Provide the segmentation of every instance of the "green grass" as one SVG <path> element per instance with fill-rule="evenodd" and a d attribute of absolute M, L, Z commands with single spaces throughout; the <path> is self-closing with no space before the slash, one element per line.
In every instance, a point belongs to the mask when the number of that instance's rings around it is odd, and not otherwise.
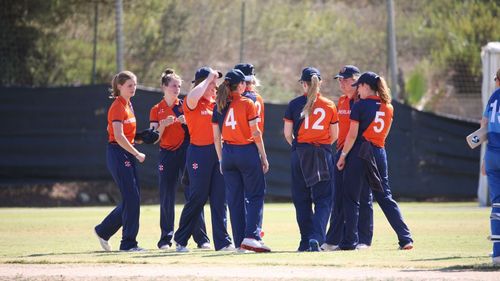
<path fill-rule="evenodd" d="M 159 207 L 155 205 L 142 206 L 141 211 L 141 224 L 138 239 L 140 245 L 151 250 L 143 253 L 102 252 L 93 233 L 93 227 L 113 208 L 109 207 L 64 208 L 0 208 L 0 263 L 133 263 L 156 264 L 226 264 L 328 266 L 339 267 L 382 267 L 432 269 L 483 269 L 491 267 L 489 255 L 492 244 L 485 239 L 489 233 L 489 208 L 479 208 L 476 203 L 469 203 L 404 203 L 400 204 L 404 217 L 412 232 L 415 242 L 415 249 L 411 251 L 397 251 L 397 239 L 378 206 L 374 206 L 375 212 L 375 230 L 373 244 L 370 250 L 342 252 L 301 253 L 295 252 L 299 241 L 298 228 L 295 221 L 295 211 L 292 204 L 266 204 L 264 220 L 265 242 L 274 250 L 270 254 L 242 254 L 195 250 L 185 254 L 179 254 L 173 251 L 164 251 L 156 250 L 156 243 L 159 236 Z M 110 239 L 114 249 L 119 248 L 120 232 Z M 207 229 L 211 232 L 209 211 L 207 207 Z M 177 206 L 176 213 L 179 217 L 182 206 Z M 195 245 L 190 241 L 190 247 Z"/>

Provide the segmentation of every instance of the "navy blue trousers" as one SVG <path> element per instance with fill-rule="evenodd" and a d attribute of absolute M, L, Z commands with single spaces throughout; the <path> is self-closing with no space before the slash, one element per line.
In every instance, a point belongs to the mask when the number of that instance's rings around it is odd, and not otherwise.
<path fill-rule="evenodd" d="M 336 166 L 341 153 L 341 149 L 335 154 L 334 169 L 334 186 L 333 205 L 331 214 L 329 227 L 327 233 L 325 243 L 332 245 L 339 245 L 340 242 L 344 234 L 344 217 L 342 204 L 343 200 L 342 193 L 343 195 L 343 185 L 344 175 L 343 170 L 339 170 Z M 358 228 L 359 244 L 371 245 L 373 236 L 373 207 L 372 202 L 373 200 L 371 190 L 368 186 L 365 186 L 361 189 Z"/>
<path fill-rule="evenodd" d="M 136 168 L 136 160 L 134 156 L 122 148 L 117 144 L 108 144 L 107 149 L 107 166 L 114 180 L 120 189 L 122 200 L 102 222 L 94 228 L 98 234 L 102 239 L 109 240 L 122 226 L 122 239 L 120 245 L 120 250 L 127 250 L 138 246 L 136 239 L 139 228 L 140 202 L 140 189 L 138 184 Z"/>
<path fill-rule="evenodd" d="M 291 164 L 292 186 L 291 190 L 292 198 L 296 211 L 296 219 L 298 224 L 301 237 L 298 250 L 305 251 L 309 248 L 309 240 L 314 239 L 318 241 L 320 245 L 325 242 L 325 237 L 326 229 L 331 211 L 333 195 L 333 154 L 329 151 L 325 152 L 331 177 L 330 180 L 321 181 L 311 187 L 307 187 L 302 171 L 298 154 L 296 150 L 292 150 L 291 157 Z"/>
<path fill-rule="evenodd" d="M 377 165 L 382 181 L 382 186 L 385 192 L 373 192 L 374 199 L 375 199 L 382 210 L 386 218 L 393 229 L 396 233 L 398 238 L 398 242 L 401 247 L 413 241 L 410 231 L 403 219 L 402 214 L 396 201 L 393 199 L 389 184 L 388 171 L 387 158 L 385 149 L 372 146 Z"/>
<path fill-rule="evenodd" d="M 180 218 L 179 227 L 175 233 L 174 240 L 182 246 L 186 246 L 189 239 L 195 228 L 198 224 L 200 215 L 206 202 L 210 197 L 210 203 L 213 238 L 215 250 L 218 250 L 231 244 L 231 239 L 227 231 L 227 207 L 225 201 L 225 188 L 224 179 L 221 173 L 217 156 L 214 145 L 198 146 L 191 144 L 187 148 L 186 163 L 186 168 L 188 172 L 190 182 L 188 199 L 184 207 Z"/>
<path fill-rule="evenodd" d="M 495 151 L 491 149 L 487 148 L 485 155 L 485 165 L 489 189 L 490 198 L 492 203 L 492 209 L 490 217 L 490 221 L 491 231 L 492 238 L 500 239 L 500 151 Z M 493 242 L 493 257 L 500 257 L 500 242 Z"/>
<path fill-rule="evenodd" d="M 240 247 L 241 243 L 245 237 L 260 240 L 261 225 L 266 185 L 257 146 L 253 143 L 246 145 L 236 145 L 224 144 L 222 152 L 222 166 L 225 184 L 226 184 L 227 198 L 230 214 L 233 238 L 236 247 Z"/>
<path fill-rule="evenodd" d="M 171 239 L 172 240 L 174 232 L 175 206 L 175 201 L 176 189 L 179 184 L 180 178 L 184 172 L 186 159 L 186 152 L 188 144 L 184 144 L 176 150 L 173 151 L 161 148 L 160 149 L 158 166 L 159 174 L 160 211 L 160 221 L 161 237 L 157 244 L 158 248 L 162 247 L 164 245 L 172 245 Z M 193 237 L 195 241 L 199 246 L 210 241 L 206 233 L 206 228 L 204 218 L 203 209 L 193 230 Z M 184 194 L 186 201 L 189 197 L 189 187 L 185 185 Z"/>

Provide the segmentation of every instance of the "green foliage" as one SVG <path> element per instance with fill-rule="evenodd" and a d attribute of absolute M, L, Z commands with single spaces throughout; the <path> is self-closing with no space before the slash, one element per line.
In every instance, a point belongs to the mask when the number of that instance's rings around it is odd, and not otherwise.
<path fill-rule="evenodd" d="M 415 68 L 410 74 L 408 80 L 405 85 L 405 91 L 408 97 L 407 98 L 410 104 L 416 105 L 427 91 L 427 86 L 426 71 L 428 68 L 428 63 L 424 61 Z"/>
<path fill-rule="evenodd" d="M 244 60 L 253 63 L 264 87 L 262 89 L 264 97 L 268 96 L 273 100 L 287 101 L 292 93 L 297 91 L 295 80 L 304 66 L 315 65 L 324 73 L 323 90 L 330 94 L 337 94 L 336 84 L 331 78 L 344 64 L 356 64 L 362 71 L 370 70 L 387 77 L 386 36 L 386 4 L 379 0 L 345 1 L 245 0 Z M 107 84 L 116 70 L 114 0 L 54 0 L 50 1 L 38 0 L 23 1 L 5 0 L 0 3 L 0 67 L 4 70 L 0 75 L 0 85 L 53 85 L 86 84 L 91 81 L 94 4 L 98 2 L 97 82 Z M 157 87 L 159 74 L 166 67 L 173 67 L 186 81 L 190 81 L 195 69 L 203 65 L 210 65 L 224 72 L 239 62 L 240 40 L 241 1 L 222 0 L 218 1 L 172 0 L 126 0 L 124 4 L 125 67 L 137 74 L 141 84 Z M 500 10 L 497 1 L 477 0 L 452 1 L 414 0 L 397 0 L 395 4 L 398 54 L 399 64 L 405 73 L 413 73 L 407 79 L 414 103 L 425 89 L 420 87 L 421 79 L 413 70 L 422 60 L 426 60 L 433 75 L 448 77 L 452 75 L 464 75 L 479 80 L 481 65 L 479 53 L 483 45 L 500 37 L 497 21 Z M 426 82 L 439 80 L 427 75 Z M 182 91 L 188 91 L 190 83 L 185 83 Z"/>

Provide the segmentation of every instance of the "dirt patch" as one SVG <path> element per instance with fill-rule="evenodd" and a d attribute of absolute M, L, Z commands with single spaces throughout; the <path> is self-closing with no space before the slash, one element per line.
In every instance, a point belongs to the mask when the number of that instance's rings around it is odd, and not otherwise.
<path fill-rule="evenodd" d="M 104 265 L 58 264 L 50 265 L 28 264 L 1 264 L 0 269 L 0 279 L 17 280 L 153 280 L 368 280 L 484 280 L 498 280 L 498 271 L 471 271 L 459 270 L 455 271 L 390 268 L 346 268 L 324 267 L 320 266 L 314 267 L 261 266 L 230 265 L 226 266 L 196 265 L 191 266 L 161 265 L 115 264 Z"/>

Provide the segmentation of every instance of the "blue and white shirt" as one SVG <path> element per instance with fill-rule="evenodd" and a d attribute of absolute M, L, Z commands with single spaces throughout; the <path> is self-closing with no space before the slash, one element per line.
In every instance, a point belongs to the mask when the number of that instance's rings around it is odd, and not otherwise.
<path fill-rule="evenodd" d="M 487 148 L 496 151 L 500 151 L 500 87 L 493 92 L 493 93 L 488 102 L 483 115 L 484 118 L 488 119 L 488 141 Z"/>

